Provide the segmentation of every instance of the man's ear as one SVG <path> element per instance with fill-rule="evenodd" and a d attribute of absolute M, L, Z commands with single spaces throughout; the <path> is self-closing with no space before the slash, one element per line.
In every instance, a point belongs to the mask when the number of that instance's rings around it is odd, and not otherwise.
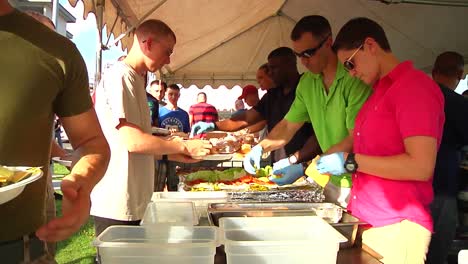
<path fill-rule="evenodd" d="M 463 69 L 459 69 L 461 70 L 457 71 L 457 77 L 461 80 L 465 78 L 464 74 L 464 70 Z"/>

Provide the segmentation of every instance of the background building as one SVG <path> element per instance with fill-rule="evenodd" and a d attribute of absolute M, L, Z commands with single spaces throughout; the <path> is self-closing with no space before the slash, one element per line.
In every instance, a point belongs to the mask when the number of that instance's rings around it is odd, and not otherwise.
<path fill-rule="evenodd" d="M 54 2 L 58 3 L 58 1 L 48 0 L 9 0 L 10 3 L 16 8 L 22 11 L 31 10 L 39 13 L 44 15 L 48 17 L 53 21 L 53 4 Z M 67 31 L 67 23 L 76 23 L 76 18 L 60 4 L 58 4 L 56 27 L 58 33 L 72 40 L 73 35 Z"/>

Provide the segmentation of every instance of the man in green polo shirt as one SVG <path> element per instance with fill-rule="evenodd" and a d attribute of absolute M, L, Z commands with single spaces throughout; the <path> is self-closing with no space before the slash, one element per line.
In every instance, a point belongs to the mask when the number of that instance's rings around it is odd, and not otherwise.
<path fill-rule="evenodd" d="M 297 88 L 295 100 L 286 116 L 271 132 L 267 138 L 254 147 L 244 160 L 244 166 L 247 171 L 251 172 L 254 167 L 259 165 L 259 158 L 264 151 L 269 151 L 279 148 L 288 142 L 304 122 L 311 122 L 322 150 L 326 153 L 338 146 L 347 137 L 352 134 L 355 117 L 363 104 L 371 93 L 371 89 L 359 80 L 350 76 L 344 68 L 338 61 L 336 54 L 332 49 L 332 35 L 330 25 L 326 18 L 319 16 L 306 16 L 296 24 L 291 34 L 291 38 L 293 42 L 293 48 L 303 64 L 309 71 L 303 74 Z M 332 176 L 325 189 L 326 199 L 346 206 L 346 201 L 351 185 L 351 178 L 349 173 L 337 176 Z M 274 164 L 274 174 L 283 176 L 279 179 L 272 177 L 271 180 L 281 184 L 292 183 L 304 174 L 304 168 L 302 164 L 292 164 L 288 166 L 283 164 Z"/>

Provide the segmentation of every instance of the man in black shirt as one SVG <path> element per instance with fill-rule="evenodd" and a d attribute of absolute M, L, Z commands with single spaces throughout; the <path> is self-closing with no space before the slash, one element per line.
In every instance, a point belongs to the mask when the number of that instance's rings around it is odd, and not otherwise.
<path fill-rule="evenodd" d="M 444 52 L 437 57 L 432 73 L 433 78 L 439 85 L 444 96 L 445 102 L 445 121 L 443 135 L 437 157 L 433 182 L 434 196 L 434 200 L 431 206 L 432 214 L 434 225 L 434 230 L 428 252 L 426 264 L 441 263 L 445 263 L 452 241 L 455 236 L 458 214 L 456 195 L 458 191 L 459 184 L 458 180 L 460 159 L 460 148 L 464 145 L 468 145 L 468 100 L 462 96 L 454 92 L 460 80 L 463 79 L 463 69 L 464 65 L 463 56 L 455 52 Z"/>
<path fill-rule="evenodd" d="M 223 131 L 237 131 L 246 127 L 257 123 L 263 120 L 267 121 L 267 130 L 271 131 L 277 123 L 283 119 L 293 102 L 295 97 L 296 88 L 300 78 L 297 68 L 297 61 L 292 49 L 285 47 L 281 47 L 272 51 L 268 57 L 268 61 L 269 73 L 277 87 L 271 89 L 267 92 L 256 106 L 243 113 L 229 119 L 212 123 L 199 122 L 192 127 L 192 134 L 195 135 L 201 134 L 215 129 Z M 277 150 L 272 153 L 272 161 L 275 162 L 286 159 L 290 161 L 288 165 L 309 160 L 321 152 L 311 124 L 306 122 L 302 127 L 294 136 L 285 147 Z M 316 151 L 308 151 L 312 149 Z"/>

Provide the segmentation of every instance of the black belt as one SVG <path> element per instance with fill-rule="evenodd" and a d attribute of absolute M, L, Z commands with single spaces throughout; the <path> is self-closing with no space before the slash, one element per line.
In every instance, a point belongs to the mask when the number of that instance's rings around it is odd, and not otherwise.
<path fill-rule="evenodd" d="M 26 238 L 28 240 L 36 239 L 38 237 L 34 234 L 36 233 L 31 233 L 31 234 L 23 236 L 19 238 L 11 240 L 4 241 L 0 241 L 0 246 L 5 245 L 21 242 L 25 242 Z"/>
<path fill-rule="evenodd" d="M 22 251 L 15 251 L 14 255 L 11 256 L 15 259 L 19 258 L 22 260 L 21 263 L 31 263 L 31 260 L 39 260 L 47 261 L 43 263 L 56 263 L 53 257 L 49 253 L 46 242 L 39 240 L 36 235 L 32 233 L 17 239 L 5 241 L 0 242 L 0 248 L 3 247 L 17 248 Z M 5 258 L 8 259 L 8 257 Z"/>

